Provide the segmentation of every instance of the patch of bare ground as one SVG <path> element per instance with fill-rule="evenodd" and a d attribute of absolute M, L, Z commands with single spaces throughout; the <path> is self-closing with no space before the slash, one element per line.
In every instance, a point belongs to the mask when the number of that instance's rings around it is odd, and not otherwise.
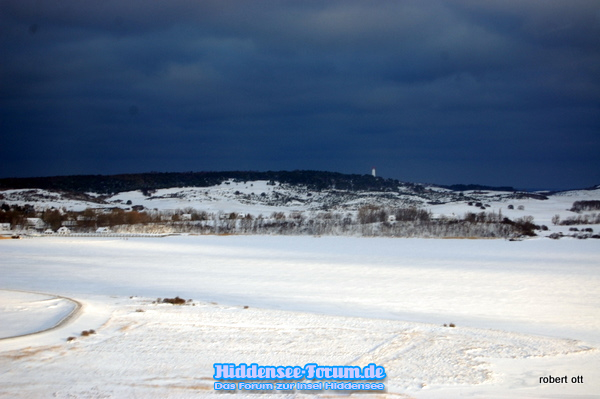
<path fill-rule="evenodd" d="M 467 236 L 465 237 L 439 237 L 442 239 L 447 239 L 466 240 L 491 240 L 502 239 L 504 238 L 498 237 L 479 237 L 471 236 Z"/>
<path fill-rule="evenodd" d="M 44 352 L 51 351 L 55 352 L 64 348 L 60 345 L 53 345 L 55 346 L 38 347 L 36 348 L 28 347 L 16 350 L 10 351 L 5 352 L 0 355 L 0 359 L 4 359 L 12 361 L 21 360 L 19 359 L 28 358 L 37 355 Z"/>

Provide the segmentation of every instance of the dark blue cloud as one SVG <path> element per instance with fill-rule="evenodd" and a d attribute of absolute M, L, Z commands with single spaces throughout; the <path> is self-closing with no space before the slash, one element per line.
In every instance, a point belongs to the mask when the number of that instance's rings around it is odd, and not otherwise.
<path fill-rule="evenodd" d="M 1 176 L 29 176 L 54 174 L 135 172 L 152 170 L 319 169 L 365 174 L 376 164 L 381 175 L 411 181 L 446 183 L 475 183 L 529 187 L 580 187 L 600 183 L 600 66 L 600 5 L 594 1 L 558 1 L 548 4 L 535 1 L 384 1 L 375 3 L 359 1 L 205 1 L 177 0 L 158 4 L 140 0 L 94 2 L 62 1 L 58 4 L 8 0 L 0 3 L 0 84 Z"/>

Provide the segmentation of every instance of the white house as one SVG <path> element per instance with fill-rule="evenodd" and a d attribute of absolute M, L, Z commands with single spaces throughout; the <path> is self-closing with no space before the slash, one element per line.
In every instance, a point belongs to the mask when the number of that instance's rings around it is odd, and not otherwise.
<path fill-rule="evenodd" d="M 53 235 L 54 233 L 55 232 L 51 229 L 48 229 L 44 231 L 44 235 Z"/>
<path fill-rule="evenodd" d="M 70 229 L 68 227 L 62 226 L 57 230 L 57 234 L 66 235 L 71 233 Z"/>
<path fill-rule="evenodd" d="M 180 215 L 180 220 L 183 221 L 191 221 L 192 219 L 192 215 L 188 213 L 185 213 Z"/>

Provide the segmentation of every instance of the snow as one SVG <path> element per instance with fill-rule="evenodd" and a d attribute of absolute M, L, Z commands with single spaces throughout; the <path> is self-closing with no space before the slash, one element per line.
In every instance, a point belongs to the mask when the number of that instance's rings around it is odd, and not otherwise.
<path fill-rule="evenodd" d="M 92 208 L 99 207 L 99 203 L 80 200 L 74 200 L 63 197 L 62 193 L 49 190 L 39 189 L 31 188 L 33 189 L 19 189 L 1 190 L 0 193 L 3 197 L 2 202 L 11 205 L 15 205 L 34 204 L 38 209 L 63 208 L 69 210 L 82 211 L 88 208 Z M 99 195 L 95 194 L 90 197 L 96 197 Z"/>
<path fill-rule="evenodd" d="M 0 339 L 9 337 L 25 335 L 52 328 L 66 318 L 77 309 L 77 304 L 67 299 L 54 296 L 26 292 L 10 291 L 0 291 L 0 314 L 2 322 L 0 326 Z"/>
<path fill-rule="evenodd" d="M 382 365 L 387 371 L 385 396 L 424 398 L 495 398 L 592 397 L 600 391 L 600 295 L 600 243 L 596 240 L 563 239 L 556 241 L 542 238 L 516 242 L 501 240 L 452 240 L 322 237 L 244 236 L 195 236 L 155 238 L 83 238 L 53 237 L 0 241 L 1 335 L 5 337 L 47 328 L 65 316 L 69 302 L 55 296 L 72 298 L 83 305 L 77 316 L 53 330 L 34 335 L 0 340 L 0 397 L 119 398 L 125 397 L 170 398 L 222 395 L 213 390 L 213 363 L 257 363 L 263 365 Z M 538 378 L 546 376 L 583 376 L 584 384 L 541 384 Z M 177 296 L 194 301 L 182 306 L 153 303 L 158 298 Z M 331 391 L 313 393 L 275 392 L 268 397 L 329 396 Z M 257 396 L 236 390 L 235 398 Z M 98 333 L 82 338 L 81 331 L 91 329 Z M 454 322 L 456 328 L 442 326 Z"/>
<path fill-rule="evenodd" d="M 0 195 L 4 204 L 15 205 L 33 204 L 37 210 L 53 208 L 82 211 L 88 208 L 110 208 L 117 207 L 128 209 L 136 205 L 142 205 L 145 209 L 156 210 L 169 214 L 191 209 L 215 214 L 235 212 L 239 214 L 268 217 L 275 212 L 281 212 L 289 216 L 302 211 L 309 218 L 324 210 L 344 214 L 356 214 L 357 209 L 367 204 L 394 207 L 418 206 L 430 211 L 434 217 L 462 218 L 466 213 L 494 212 L 512 220 L 532 216 L 534 224 L 547 226 L 548 230 L 537 233 L 542 236 L 548 236 L 554 233 L 571 234 L 568 228 L 589 226 L 556 226 L 552 224 L 552 217 L 558 215 L 562 221 L 573 216 L 597 213 L 591 212 L 576 213 L 569 210 L 575 201 L 590 200 L 600 200 L 600 189 L 574 190 L 551 194 L 545 193 L 548 199 L 526 198 L 529 194 L 521 193 L 490 191 L 463 191 L 461 197 L 458 193 L 432 186 L 426 186 L 423 193 L 418 194 L 410 190 L 404 193 L 372 192 L 351 193 L 335 190 L 326 190 L 310 192 L 305 188 L 276 183 L 275 185 L 263 180 L 243 182 L 231 180 L 211 187 L 176 187 L 157 190 L 145 195 L 140 191 L 122 192 L 108 198 L 92 193 L 86 193 L 89 201 L 68 199 L 63 193 L 37 189 L 1 190 Z M 483 209 L 473 205 L 479 202 L 485 205 Z"/>
<path fill-rule="evenodd" d="M 158 189 L 149 196 L 145 196 L 139 191 L 123 192 L 107 199 L 108 202 L 115 204 L 125 204 L 129 201 L 134 205 L 143 205 L 146 209 L 173 210 L 191 208 L 208 212 L 228 212 L 249 213 L 257 216 L 260 214 L 269 215 L 273 212 L 283 211 L 290 212 L 307 210 L 308 207 L 299 202 L 282 206 L 267 205 L 263 202 L 272 196 L 275 191 L 290 194 L 299 195 L 294 189 L 289 188 L 284 190 L 279 186 L 269 185 L 267 181 L 260 181 L 242 182 L 228 181 L 215 186 L 207 187 L 179 188 Z M 243 196 L 251 196 L 248 200 Z"/>

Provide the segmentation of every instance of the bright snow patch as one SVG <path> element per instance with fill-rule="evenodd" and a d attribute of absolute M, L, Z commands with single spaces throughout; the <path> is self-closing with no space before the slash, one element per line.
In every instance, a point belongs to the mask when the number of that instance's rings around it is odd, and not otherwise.
<path fill-rule="evenodd" d="M 54 327 L 64 320 L 77 309 L 77 303 L 65 298 L 42 294 L 24 292 L 0 290 L 0 335 L 0 339 L 30 334 L 49 329 Z"/>

